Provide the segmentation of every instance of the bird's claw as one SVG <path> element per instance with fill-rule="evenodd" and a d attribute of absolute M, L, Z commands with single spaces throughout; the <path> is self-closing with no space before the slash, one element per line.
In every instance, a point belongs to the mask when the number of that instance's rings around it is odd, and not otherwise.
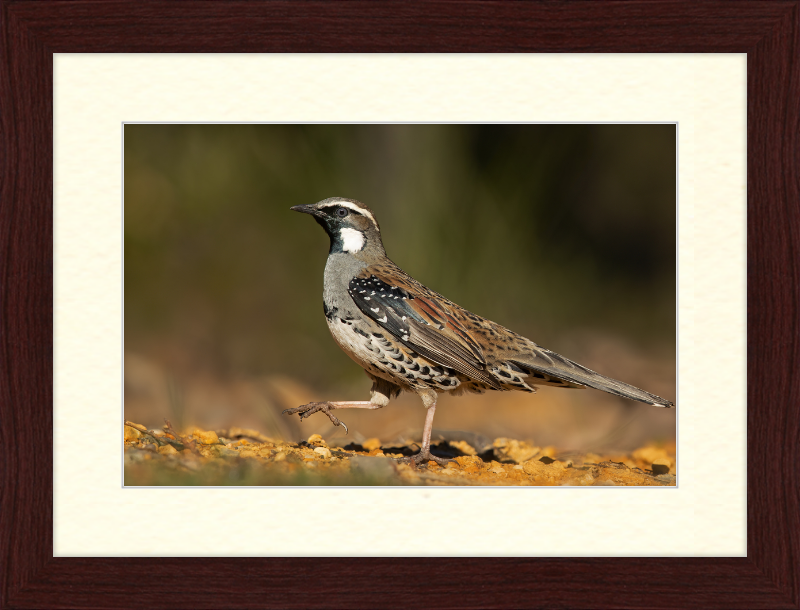
<path fill-rule="evenodd" d="M 298 414 L 301 420 L 317 412 L 321 412 L 328 416 L 331 422 L 335 426 L 340 426 L 344 428 L 346 434 L 348 433 L 348 429 L 345 424 L 331 413 L 332 405 L 328 402 L 312 402 L 296 408 L 286 409 L 281 413 L 290 415 L 294 414 Z"/>
<path fill-rule="evenodd" d="M 445 468 L 448 463 L 452 462 L 457 464 L 456 460 L 445 458 L 441 458 L 434 455 L 429 451 L 421 451 L 413 455 L 398 459 L 398 462 L 416 466 L 418 466 L 429 461 L 433 461 Z"/>

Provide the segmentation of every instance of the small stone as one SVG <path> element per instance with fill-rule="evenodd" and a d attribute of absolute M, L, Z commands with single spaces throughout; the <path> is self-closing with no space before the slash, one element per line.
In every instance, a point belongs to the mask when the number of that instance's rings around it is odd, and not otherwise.
<path fill-rule="evenodd" d="M 539 447 L 531 445 L 525 442 L 512 439 L 502 438 L 497 438 L 493 444 L 494 454 L 500 459 L 507 462 L 512 461 L 519 464 L 534 458 L 541 450 Z"/>
<path fill-rule="evenodd" d="M 317 454 L 326 459 L 331 457 L 331 452 L 329 448 L 325 447 L 317 447 L 314 449 L 314 453 Z"/>
<path fill-rule="evenodd" d="M 139 430 L 126 425 L 124 427 L 124 441 L 135 441 L 139 439 L 142 435 Z"/>
<path fill-rule="evenodd" d="M 220 443 L 219 439 L 215 431 L 204 431 L 197 429 L 193 432 L 192 436 L 199 441 L 202 445 L 215 445 Z"/>
<path fill-rule="evenodd" d="M 286 454 L 284 451 L 280 451 L 274 456 L 273 460 L 276 462 L 284 461 L 286 458 Z"/>
<path fill-rule="evenodd" d="M 637 467 L 646 470 L 650 469 L 657 476 L 670 473 L 675 473 L 675 463 L 674 451 L 668 451 L 666 447 L 658 445 L 648 445 L 648 446 L 635 450 L 632 454 L 633 459 L 637 462 Z"/>
<path fill-rule="evenodd" d="M 671 459 L 664 457 L 656 459 L 657 460 L 653 461 L 651 467 L 654 475 L 660 475 L 669 474 L 670 470 L 670 465 Z"/>
<path fill-rule="evenodd" d="M 162 455 L 174 455 L 179 452 L 171 445 L 164 445 L 157 449 L 158 453 Z"/>
<path fill-rule="evenodd" d="M 212 446 L 203 445 L 199 445 L 196 449 L 201 456 L 205 458 L 213 458 L 218 457 Z"/>
<path fill-rule="evenodd" d="M 548 466 L 544 463 L 539 460 L 530 460 L 523 463 L 522 466 L 525 473 L 534 476 L 545 474 L 548 472 Z"/>
<path fill-rule="evenodd" d="M 491 472 L 497 474 L 503 473 L 506 471 L 505 470 L 502 465 L 498 462 L 494 461 L 492 461 L 489 468 L 489 472 Z"/>
<path fill-rule="evenodd" d="M 466 441 L 460 440 L 462 441 L 450 441 L 450 445 L 458 450 L 462 453 L 468 456 L 473 456 L 477 455 L 477 451 L 470 445 Z"/>
<path fill-rule="evenodd" d="M 367 451 L 371 451 L 376 450 L 381 448 L 381 441 L 377 438 L 369 438 L 361 444 Z"/>
<path fill-rule="evenodd" d="M 307 439 L 307 443 L 310 445 L 314 445 L 325 444 L 325 442 L 320 434 L 313 434 Z"/>
<path fill-rule="evenodd" d="M 570 480 L 562 484 L 568 485 L 572 485 L 589 486 L 594 484 L 594 478 L 588 473 Z"/>
<path fill-rule="evenodd" d="M 250 449 L 246 449 L 248 450 L 243 450 L 239 451 L 239 455 L 243 458 L 248 458 L 255 457 L 258 455 L 257 454 L 254 450 Z"/>
<path fill-rule="evenodd" d="M 229 458 L 232 457 L 239 457 L 239 452 L 235 450 L 220 445 L 213 447 L 219 457 Z"/>
<path fill-rule="evenodd" d="M 482 468 L 484 464 L 480 457 L 474 456 L 459 456 L 455 458 L 455 459 L 458 464 L 465 468 L 470 467 L 478 468 Z"/>

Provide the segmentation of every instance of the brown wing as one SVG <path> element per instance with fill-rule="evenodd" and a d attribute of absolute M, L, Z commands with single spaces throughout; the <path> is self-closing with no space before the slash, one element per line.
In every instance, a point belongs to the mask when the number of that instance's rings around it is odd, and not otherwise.
<path fill-rule="evenodd" d="M 361 311 L 398 340 L 422 356 L 436 363 L 453 369 L 495 389 L 501 389 L 500 385 L 486 369 L 486 360 L 480 347 L 467 330 L 452 314 L 445 303 L 435 298 L 434 294 L 425 294 L 425 289 L 411 279 L 398 274 L 368 268 L 358 276 L 352 279 L 349 285 L 349 294 Z"/>

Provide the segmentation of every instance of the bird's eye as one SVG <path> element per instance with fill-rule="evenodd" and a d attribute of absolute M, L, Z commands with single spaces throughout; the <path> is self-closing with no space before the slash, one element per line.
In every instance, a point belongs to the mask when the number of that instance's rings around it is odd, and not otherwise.
<path fill-rule="evenodd" d="M 347 216 L 349 212 L 348 212 L 347 208 L 342 207 L 338 207 L 335 212 L 338 217 L 343 218 Z"/>

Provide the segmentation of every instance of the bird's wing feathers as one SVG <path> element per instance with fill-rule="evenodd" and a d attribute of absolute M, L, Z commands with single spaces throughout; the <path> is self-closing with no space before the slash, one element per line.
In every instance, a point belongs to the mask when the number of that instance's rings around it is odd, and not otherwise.
<path fill-rule="evenodd" d="M 486 361 L 480 347 L 470 335 L 467 330 L 439 299 L 427 298 L 419 284 L 409 278 L 375 269 L 368 269 L 359 276 L 352 279 L 349 285 L 349 295 L 362 312 L 401 342 L 422 356 L 438 364 L 448 367 L 496 389 L 501 387 L 491 374 L 486 371 Z"/>
<path fill-rule="evenodd" d="M 498 367 L 509 366 L 511 371 L 523 373 L 529 385 L 545 384 L 572 387 L 587 386 L 627 398 L 663 407 L 673 407 L 672 402 L 628 384 L 604 376 L 543 347 L 494 323 L 474 315 L 420 284 L 398 268 L 370 267 L 350 281 L 349 295 L 362 312 L 399 341 L 420 355 L 436 363 L 453 369 L 494 389 L 505 389 L 504 382 L 492 373 Z M 485 349 L 472 335 L 484 337 Z"/>

